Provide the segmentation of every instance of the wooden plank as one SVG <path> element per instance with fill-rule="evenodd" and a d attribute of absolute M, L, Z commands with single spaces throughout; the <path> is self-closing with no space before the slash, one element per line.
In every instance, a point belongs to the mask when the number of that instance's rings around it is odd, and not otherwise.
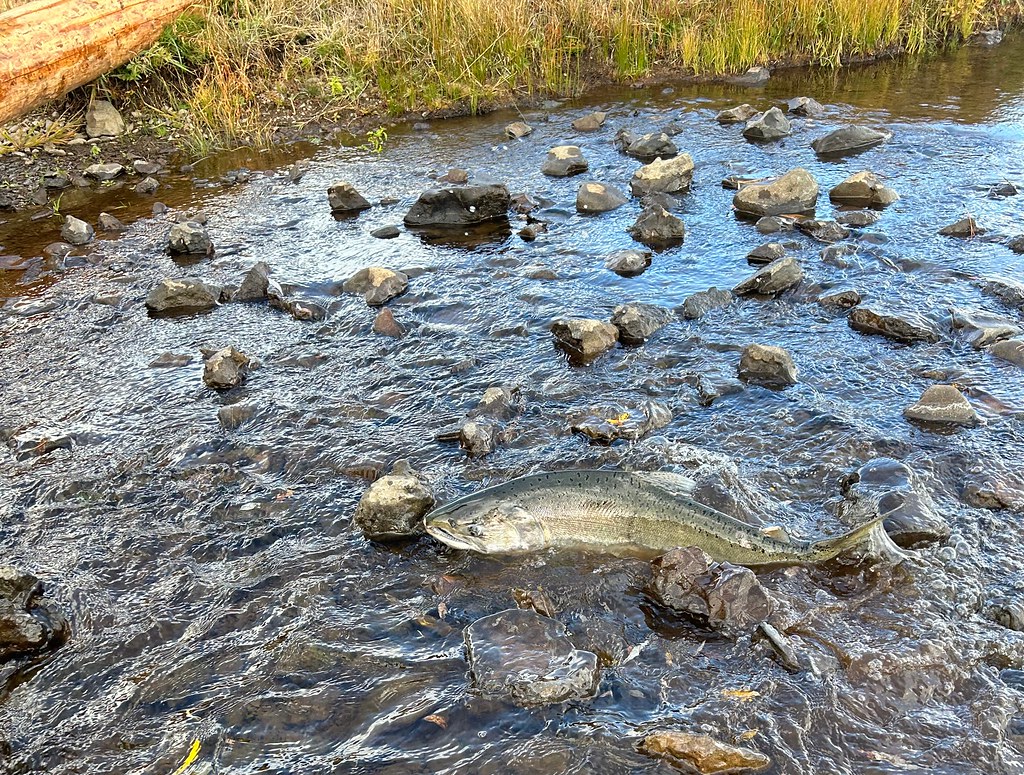
<path fill-rule="evenodd" d="M 165 27 L 193 4 L 195 0 L 35 0 L 0 14 L 0 124 L 12 120 L 49 99 L 59 97 L 117 67 L 156 41 Z"/>

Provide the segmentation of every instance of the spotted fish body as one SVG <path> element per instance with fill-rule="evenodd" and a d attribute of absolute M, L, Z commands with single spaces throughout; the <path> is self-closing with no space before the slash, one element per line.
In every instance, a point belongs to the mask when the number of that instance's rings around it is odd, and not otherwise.
<path fill-rule="evenodd" d="M 715 560 L 750 566 L 812 563 L 828 560 L 849 549 L 874 542 L 892 546 L 878 518 L 837 538 L 813 542 L 780 540 L 734 518 L 691 499 L 694 482 L 676 474 L 627 472 L 604 470 L 580 470 L 537 474 L 518 478 L 454 500 L 428 514 L 425 521 L 427 533 L 451 547 L 489 554 L 521 553 L 552 548 L 570 548 L 626 555 L 653 556 L 678 547 L 697 546 Z"/>

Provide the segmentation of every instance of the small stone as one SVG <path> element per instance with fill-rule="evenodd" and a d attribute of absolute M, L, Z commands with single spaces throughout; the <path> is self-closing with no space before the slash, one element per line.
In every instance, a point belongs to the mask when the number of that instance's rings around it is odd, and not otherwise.
<path fill-rule="evenodd" d="M 770 72 L 768 68 L 761 66 L 753 66 L 747 70 L 744 74 L 730 78 L 731 82 L 739 85 L 748 86 L 760 86 L 767 82 L 770 78 Z"/>
<path fill-rule="evenodd" d="M 777 242 L 770 242 L 757 247 L 752 250 L 747 254 L 746 259 L 749 264 L 759 266 L 766 265 L 785 256 L 786 250 L 782 244 Z"/>
<path fill-rule="evenodd" d="M 498 183 L 427 190 L 422 193 L 404 216 L 406 226 L 421 227 L 459 227 L 499 220 L 507 220 L 511 197 L 506 186 Z"/>
<path fill-rule="evenodd" d="M 233 347 L 228 347 L 213 353 L 206 359 L 203 374 L 203 381 L 208 387 L 219 390 L 226 390 L 242 384 L 247 378 L 250 369 L 253 363 L 251 358 Z"/>
<path fill-rule="evenodd" d="M 850 231 L 835 221 L 812 219 L 797 220 L 796 229 L 819 242 L 828 243 L 833 243 L 844 239 L 850 235 Z"/>
<path fill-rule="evenodd" d="M 627 155 L 643 160 L 653 160 L 657 158 L 666 159 L 678 155 L 678 149 L 669 136 L 663 132 L 656 132 L 642 135 L 633 140 L 626 149 Z"/>
<path fill-rule="evenodd" d="M 137 174 L 144 176 L 149 176 L 154 175 L 159 172 L 162 168 L 160 164 L 146 160 L 141 159 L 137 159 L 132 162 L 132 167 Z"/>
<path fill-rule="evenodd" d="M 868 171 L 861 171 L 850 176 L 830 190 L 830 197 L 831 201 L 838 204 L 862 207 L 870 207 L 883 208 L 893 203 L 899 199 L 899 195 L 892 189 L 884 185 L 875 173 Z"/>
<path fill-rule="evenodd" d="M 598 131 L 605 123 L 608 114 L 604 112 L 595 112 L 585 116 L 574 120 L 571 125 L 574 130 L 582 132 Z"/>
<path fill-rule="evenodd" d="M 748 104 L 742 104 L 732 108 L 726 109 L 719 112 L 716 116 L 716 120 L 722 124 L 745 123 L 760 112 Z"/>
<path fill-rule="evenodd" d="M 992 276 L 986 279 L 981 288 L 982 292 L 989 296 L 996 298 L 1008 307 L 1024 311 L 1024 283 L 1007 277 Z"/>
<path fill-rule="evenodd" d="M 904 416 L 908 419 L 926 422 L 945 423 L 963 425 L 976 425 L 980 419 L 974 409 L 960 391 L 954 385 L 933 385 L 924 391 L 920 399 L 904 411 Z"/>
<path fill-rule="evenodd" d="M 769 142 L 778 140 L 792 133 L 792 126 L 779 108 L 774 107 L 753 117 L 746 124 L 742 134 L 749 140 L 763 142 Z"/>
<path fill-rule="evenodd" d="M 469 178 L 469 174 L 467 170 L 459 168 L 452 168 L 439 178 L 438 177 L 439 182 L 443 182 L 458 185 L 462 185 L 468 183 Z"/>
<path fill-rule="evenodd" d="M 608 212 L 618 208 L 628 201 L 626 195 L 612 186 L 596 182 L 586 182 L 581 185 L 577 193 L 576 206 L 578 212 L 587 214 Z"/>
<path fill-rule="evenodd" d="M 744 295 L 755 294 L 767 296 L 774 296 L 794 287 L 801 282 L 804 276 L 803 270 L 799 262 L 791 257 L 785 257 L 772 262 L 758 271 L 753 275 L 734 287 L 733 292 L 737 295 Z"/>
<path fill-rule="evenodd" d="M 127 226 L 116 217 L 108 213 L 102 212 L 98 217 L 97 225 L 99 230 L 107 232 L 122 232 L 127 230 Z"/>
<path fill-rule="evenodd" d="M 257 262 L 245 275 L 238 289 L 232 296 L 232 301 L 261 301 L 268 299 L 268 292 L 270 268 L 266 262 Z"/>
<path fill-rule="evenodd" d="M 533 128 L 529 125 L 522 121 L 517 121 L 506 126 L 504 131 L 506 136 L 510 139 L 517 140 L 529 135 L 533 132 Z"/>
<path fill-rule="evenodd" d="M 61 235 L 63 239 L 72 245 L 78 246 L 86 244 L 94 238 L 95 232 L 92 226 L 86 222 L 68 214 L 65 219 L 61 231 Z"/>
<path fill-rule="evenodd" d="M 380 306 L 405 292 L 408 287 L 408 276 L 402 272 L 398 272 L 382 267 L 368 267 L 359 271 L 343 284 L 343 290 L 348 293 L 362 294 L 367 304 L 371 306 Z"/>
<path fill-rule="evenodd" d="M 497 429 L 492 422 L 472 420 L 467 420 L 460 426 L 459 437 L 460 445 L 470 457 L 481 457 L 491 453 L 496 448 Z"/>
<path fill-rule="evenodd" d="M 123 165 L 116 163 L 98 163 L 87 166 L 83 172 L 87 176 L 102 182 L 112 180 L 118 177 L 124 173 L 125 169 Z"/>
<path fill-rule="evenodd" d="M 861 295 L 855 290 L 851 289 L 843 289 L 829 292 L 818 297 L 817 301 L 819 305 L 829 308 L 845 310 L 853 307 L 860 303 L 861 299 Z"/>
<path fill-rule="evenodd" d="M 1004 37 L 1003 30 L 997 29 L 979 30 L 974 32 L 967 38 L 967 45 L 977 47 L 991 47 L 999 45 L 1003 40 Z"/>
<path fill-rule="evenodd" d="M 86 133 L 89 138 L 94 138 L 108 136 L 119 136 L 125 133 L 125 123 L 121 115 L 108 100 L 94 100 L 86 111 Z"/>
<path fill-rule="evenodd" d="M 353 520 L 367 539 L 379 541 L 399 540 L 423 534 L 423 516 L 435 505 L 434 495 L 416 471 L 411 468 L 406 460 L 396 462 L 391 472 L 372 483 L 360 500 L 355 510 Z"/>
<path fill-rule="evenodd" d="M 594 443 L 609 445 L 621 439 L 636 441 L 648 433 L 667 426 L 673 419 L 672 411 L 664 404 L 654 401 L 648 401 L 639 406 L 625 406 L 621 404 L 607 404 L 594 407 L 570 418 L 570 427 L 573 432 L 583 434 Z"/>
<path fill-rule="evenodd" d="M 694 163 L 690 154 L 685 153 L 670 159 L 658 159 L 638 169 L 631 178 L 630 187 L 633 195 L 640 197 L 656 193 L 665 193 L 669 194 L 685 192 L 690 189 L 694 170 Z"/>
<path fill-rule="evenodd" d="M 541 168 L 541 172 L 546 175 L 556 177 L 566 177 L 586 172 L 589 166 L 579 147 L 572 145 L 562 145 L 551 148 L 547 153 L 547 157 Z"/>
<path fill-rule="evenodd" d="M 605 263 L 606 268 L 624 277 L 632 277 L 642 274 L 651 264 L 652 252 L 632 249 L 615 251 L 607 257 Z"/>
<path fill-rule="evenodd" d="M 683 319 L 699 319 L 712 310 L 727 307 L 734 301 L 734 294 L 728 290 L 719 290 L 715 286 L 706 290 L 694 293 L 686 298 L 679 309 L 679 313 Z"/>
<path fill-rule="evenodd" d="M 985 612 L 989 619 L 1008 629 L 1024 633 L 1024 602 L 1014 598 L 1002 597 L 990 601 L 986 607 Z"/>
<path fill-rule="evenodd" d="M 650 205 L 643 210 L 633 225 L 627 231 L 638 241 L 646 245 L 656 248 L 662 248 L 682 242 L 685 236 L 685 227 L 683 221 L 670 213 L 659 205 Z"/>
<path fill-rule="evenodd" d="M 962 238 L 969 238 L 985 234 L 987 230 L 979 225 L 973 216 L 967 216 L 939 230 L 939 235 Z"/>
<path fill-rule="evenodd" d="M 222 427 L 228 430 L 235 430 L 255 416 L 258 410 L 258 405 L 247 403 L 238 403 L 221 407 L 218 411 L 218 420 Z"/>
<path fill-rule="evenodd" d="M 521 390 L 517 387 L 494 386 L 485 390 L 476 406 L 470 414 L 471 418 L 483 416 L 503 420 L 507 420 L 519 410 L 521 399 Z"/>
<path fill-rule="evenodd" d="M 1018 235 L 1007 241 L 1007 247 L 1016 254 L 1024 254 L 1024 235 Z"/>
<path fill-rule="evenodd" d="M 798 168 L 769 183 L 753 184 L 741 188 L 733 198 L 733 207 L 741 213 L 753 216 L 785 215 L 813 211 L 816 203 L 819 191 L 818 185 L 814 178 L 805 170 Z"/>
<path fill-rule="evenodd" d="M 331 211 L 337 213 L 348 213 L 361 211 L 371 207 L 370 202 L 364 197 L 348 182 L 337 182 L 327 189 L 328 200 Z"/>
<path fill-rule="evenodd" d="M 71 244 L 64 242 L 56 242 L 46 245 L 43 249 L 43 255 L 47 258 L 53 260 L 63 260 L 68 254 L 72 252 L 74 248 Z"/>
<path fill-rule="evenodd" d="M 988 198 L 999 199 L 1019 195 L 1019 188 L 1014 184 L 1008 181 L 1004 181 L 996 184 L 989 189 L 988 194 Z"/>
<path fill-rule="evenodd" d="M 542 589 L 531 590 L 514 588 L 512 594 L 518 608 L 533 611 L 540 615 L 553 618 L 557 616 L 557 610 L 549 595 Z"/>
<path fill-rule="evenodd" d="M 629 303 L 615 308 L 610 322 L 617 328 L 619 341 L 626 345 L 642 345 L 651 335 L 671 321 L 672 317 L 668 311 L 654 305 L 641 303 Z"/>
<path fill-rule="evenodd" d="M 925 342 L 939 342 L 940 336 L 934 325 L 924 317 L 912 312 L 892 312 L 880 307 L 859 306 L 850 313 L 847 319 L 849 326 L 862 333 L 881 335 L 904 343 Z"/>
<path fill-rule="evenodd" d="M 814 99 L 807 97 L 796 97 L 787 101 L 787 110 L 792 114 L 805 117 L 819 117 L 824 115 L 825 111 L 824 107 Z"/>
<path fill-rule="evenodd" d="M 66 175 L 54 173 L 42 176 L 42 184 L 45 188 L 50 189 L 63 190 L 71 185 L 70 178 Z"/>
<path fill-rule="evenodd" d="M 891 138 L 891 133 L 860 126 L 848 126 L 833 131 L 813 141 L 811 145 L 816 154 L 825 157 L 835 157 L 859 153 L 885 142 Z"/>
<path fill-rule="evenodd" d="M 159 186 L 159 182 L 153 177 L 146 177 L 134 187 L 134 191 L 137 193 L 146 195 L 155 193 Z"/>
<path fill-rule="evenodd" d="M 221 294 L 219 287 L 192 280 L 164 279 L 152 290 L 147 298 L 146 304 L 149 311 L 154 313 L 177 312 L 187 313 L 212 309 L 218 305 Z"/>
<path fill-rule="evenodd" d="M 1005 317 L 986 312 L 976 312 L 954 308 L 951 310 L 953 328 L 964 332 L 967 340 L 977 349 L 981 349 L 1000 340 L 1005 339 L 1021 334 L 1023 330 L 1015 321 Z"/>
<path fill-rule="evenodd" d="M 758 232 L 765 234 L 769 234 L 792 231 L 796 228 L 794 219 L 780 216 L 763 216 L 756 221 L 755 226 Z"/>
<path fill-rule="evenodd" d="M 874 211 L 859 210 L 861 211 L 856 211 L 841 213 L 836 217 L 836 222 L 848 227 L 861 228 L 870 226 L 878 222 L 881 217 L 879 213 Z"/>
<path fill-rule="evenodd" d="M 821 250 L 819 254 L 823 263 L 839 268 L 844 269 L 851 268 L 857 266 L 856 257 L 858 254 L 858 245 L 851 243 L 843 243 L 829 245 Z"/>
<path fill-rule="evenodd" d="M 148 364 L 150 368 L 177 368 L 185 366 L 191 363 L 194 359 L 192 355 L 186 354 L 163 353 Z"/>
<path fill-rule="evenodd" d="M 395 338 L 401 338 L 406 334 L 406 330 L 396 319 L 391 309 L 385 307 L 378 312 L 374 320 L 372 330 L 379 335 Z"/>
<path fill-rule="evenodd" d="M 170 253 L 186 255 L 212 255 L 214 250 L 212 240 L 204 226 L 194 221 L 188 221 L 180 223 L 176 223 L 171 226 L 168 238 L 168 248 Z"/>
<path fill-rule="evenodd" d="M 574 359 L 584 364 L 593 360 L 614 347 L 618 339 L 618 329 L 610 323 L 598 320 L 575 318 L 555 321 L 550 328 L 557 344 L 567 350 Z"/>
<path fill-rule="evenodd" d="M 709 736 L 672 731 L 663 731 L 647 735 L 640 745 L 641 752 L 653 757 L 666 758 L 702 775 L 735 774 L 760 771 L 770 766 L 771 762 L 769 757 L 753 749 L 726 744 Z"/>
<path fill-rule="evenodd" d="M 744 381 L 775 389 L 783 388 L 798 383 L 797 370 L 789 353 L 780 347 L 751 344 L 744 348 L 741 355 L 738 371 L 739 378 Z"/>
<path fill-rule="evenodd" d="M 995 343 L 988 348 L 988 352 L 997 358 L 1024 368 L 1024 340 L 1016 339 L 1010 339 Z"/>
<path fill-rule="evenodd" d="M 757 183 L 763 182 L 763 178 L 753 178 L 735 174 L 731 174 L 722 179 L 721 184 L 722 188 L 729 190 L 739 190 L 745 186 Z"/>
<path fill-rule="evenodd" d="M 393 239 L 399 237 L 401 233 L 400 228 L 396 225 L 387 225 L 374 230 L 373 230 L 370 235 L 378 239 Z"/>

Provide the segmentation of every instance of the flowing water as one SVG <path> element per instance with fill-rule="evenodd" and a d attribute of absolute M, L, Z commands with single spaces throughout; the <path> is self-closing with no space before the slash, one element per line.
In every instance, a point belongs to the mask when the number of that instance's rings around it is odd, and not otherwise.
<path fill-rule="evenodd" d="M 756 748 L 772 757 L 772 773 L 1024 773 L 1024 693 L 999 678 L 1003 668 L 1024 668 L 1024 638 L 984 615 L 993 596 L 1024 594 L 1024 542 L 1017 512 L 971 507 L 960 495 L 970 476 L 1018 476 L 1024 460 L 1024 383 L 1021 370 L 967 344 L 948 326 L 951 306 L 1015 315 L 978 289 L 986 275 L 1022 276 L 1022 260 L 996 239 L 948 240 L 936 230 L 970 212 L 997 237 L 1022 233 L 1021 198 L 989 199 L 987 189 L 1002 180 L 1024 181 L 1024 40 L 989 50 L 966 49 L 937 59 L 824 72 L 781 72 L 761 91 L 718 85 L 610 89 L 524 114 L 536 132 L 518 143 L 501 136 L 515 113 L 433 123 L 428 131 L 393 131 L 382 155 L 347 146 L 211 159 L 192 178 L 168 179 L 157 196 L 177 210 L 203 209 L 218 251 L 211 260 L 177 264 L 164 252 L 168 223 L 126 187 L 63 203 L 61 210 L 91 218 L 103 208 L 133 222 L 127 234 L 81 248 L 61 264 L 34 256 L 60 232 L 58 219 L 10 219 L 0 230 L 7 269 L 0 270 L 1 426 L 70 440 L 70 446 L 39 456 L 0 452 L 2 560 L 38 575 L 73 627 L 68 644 L 9 677 L 0 710 L 8 773 L 170 773 L 201 743 L 189 773 L 612 773 L 670 771 L 637 751 L 638 739 L 657 728 L 699 731 Z M 743 512 L 805 536 L 836 533 L 842 479 L 867 461 L 885 455 L 915 469 L 953 533 L 948 542 L 920 547 L 906 571 L 891 576 L 868 569 L 782 569 L 758 574 L 767 589 L 790 602 L 790 635 L 813 667 L 792 675 L 741 638 L 735 642 L 668 615 L 645 597 L 646 564 L 598 555 L 470 556 L 425 539 L 388 546 L 367 542 L 351 520 L 369 475 L 405 457 L 429 479 L 441 500 L 523 473 L 574 467 L 622 466 L 651 469 L 724 459 L 721 492 Z M 743 256 L 767 239 L 732 215 L 724 175 L 780 173 L 797 165 L 811 170 L 825 190 L 861 168 L 882 173 L 903 197 L 857 238 L 859 253 L 843 268 L 821 261 L 818 244 L 792 233 L 808 277 L 797 291 L 772 301 L 744 299 L 699 321 L 676 320 L 640 348 L 616 349 L 588 367 L 573 366 L 552 344 L 549 323 L 562 314 L 607 318 L 618 303 L 641 300 L 670 308 L 711 285 L 728 288 L 752 272 Z M 578 648 L 595 650 L 605 666 L 596 697 L 560 706 L 524 709 L 473 690 L 464 657 L 462 629 L 480 617 L 512 606 L 512 587 L 544 587 Z M 627 246 L 638 203 L 593 218 L 574 213 L 575 189 L 586 178 L 626 186 L 637 163 L 614 150 L 617 128 L 646 130 L 680 124 L 676 142 L 697 161 L 694 188 L 682 201 L 686 244 L 657 254 L 648 272 L 627 280 L 603 268 L 605 254 Z M 502 230 L 444 240 L 407 233 L 386 242 L 369 233 L 400 218 L 433 177 L 456 165 L 551 202 L 539 215 L 550 229 L 532 244 Z M 321 322 L 301 322 L 261 304 L 227 304 L 207 314 L 153 319 L 143 306 L 148 289 L 167 275 L 233 282 L 256 260 L 269 261 L 275 279 L 330 311 Z M 933 318 L 945 334 L 939 343 L 908 346 L 859 334 L 813 299 L 837 285 Z M 519 385 L 525 404 L 495 453 L 478 460 L 434 438 L 494 385 Z M 601 448 L 570 432 L 567 417 L 605 400 L 630 405 L 653 398 L 671 406 L 675 419 L 653 438 Z M 794 135 L 777 144 L 754 145 L 712 119 L 717 110 L 745 100 L 761 106 L 799 94 L 815 97 L 829 108 L 823 119 L 796 120 Z M 409 272 L 411 290 L 390 305 L 411 332 L 399 341 L 372 334 L 373 309 L 337 290 L 341 281 L 371 263 Z M 957 382 L 986 423 L 942 433 L 906 422 L 902 410 L 935 382 Z M 800 370 L 800 384 L 779 392 L 733 384 L 740 348 L 753 341 L 787 347 Z M 833 163 L 816 160 L 809 140 L 847 121 L 888 127 L 894 139 L 875 150 Z M 232 344 L 262 362 L 244 386 L 220 395 L 203 386 L 201 348 Z M 538 173 L 547 148 L 578 141 L 592 166 L 584 178 L 551 179 Z M 335 180 L 349 180 L 371 200 L 396 199 L 350 219 L 332 219 L 324 191 Z M 254 418 L 233 432 L 219 426 L 217 408 L 241 400 L 259 406 Z M 569 121 L 599 108 L 611 114 L 601 132 L 577 136 Z M 244 164 L 260 169 L 245 186 L 216 185 L 224 168 Z M 295 185 L 283 174 L 295 154 L 314 151 L 310 171 Z M 150 361 L 167 352 L 194 356 L 185 367 L 149 368 Z M 694 387 L 701 380 L 726 386 L 709 406 Z M 823 195 L 818 217 L 834 213 Z"/>

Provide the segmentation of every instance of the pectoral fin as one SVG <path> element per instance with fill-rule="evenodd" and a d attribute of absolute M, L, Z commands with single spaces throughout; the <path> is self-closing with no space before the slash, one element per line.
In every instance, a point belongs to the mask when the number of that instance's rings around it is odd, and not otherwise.
<path fill-rule="evenodd" d="M 654 472 L 632 472 L 633 476 L 676 497 L 691 499 L 696 488 L 697 484 L 694 480 L 681 474 L 669 471 L 658 471 Z"/>

